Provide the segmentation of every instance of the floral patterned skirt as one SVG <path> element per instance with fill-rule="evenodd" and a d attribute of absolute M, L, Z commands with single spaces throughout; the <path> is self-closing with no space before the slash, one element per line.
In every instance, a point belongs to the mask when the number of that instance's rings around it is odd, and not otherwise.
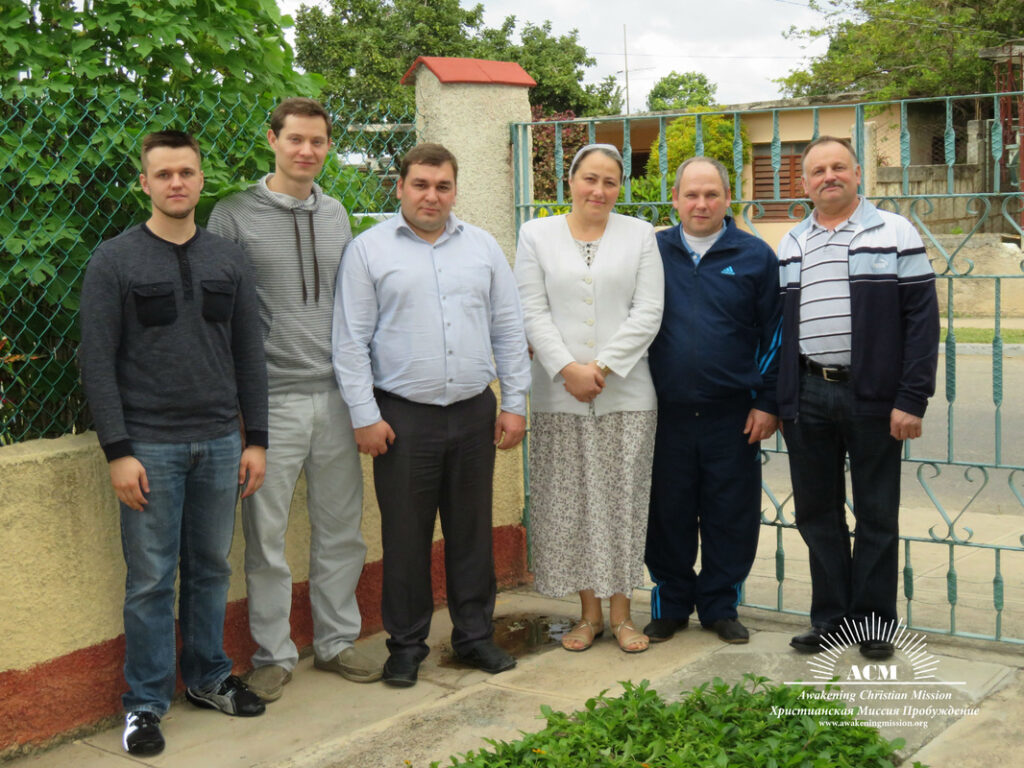
<path fill-rule="evenodd" d="M 555 597 L 585 589 L 593 589 L 597 597 L 605 598 L 617 593 L 629 594 L 644 583 L 643 563 L 656 421 L 656 411 L 630 411 L 597 416 L 534 412 L 531 417 L 530 446 L 530 533 L 536 589 L 543 594 Z"/>

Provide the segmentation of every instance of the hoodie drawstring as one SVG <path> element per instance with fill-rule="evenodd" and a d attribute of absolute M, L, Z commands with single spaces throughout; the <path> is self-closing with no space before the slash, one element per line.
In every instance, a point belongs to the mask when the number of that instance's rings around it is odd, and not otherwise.
<path fill-rule="evenodd" d="M 313 211 L 308 211 L 310 233 L 312 252 L 314 283 L 314 301 L 318 304 L 320 296 L 320 277 L 318 261 L 316 251 L 314 221 Z M 292 208 L 293 221 L 301 283 L 303 303 L 307 303 L 307 288 L 304 276 L 303 260 L 300 235 L 296 212 Z"/>

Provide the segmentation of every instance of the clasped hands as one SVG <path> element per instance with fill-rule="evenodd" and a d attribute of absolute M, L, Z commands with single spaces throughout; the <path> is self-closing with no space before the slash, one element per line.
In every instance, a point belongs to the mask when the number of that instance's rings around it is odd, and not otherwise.
<path fill-rule="evenodd" d="M 587 403 L 592 402 L 603 389 L 605 385 L 605 378 L 595 360 L 585 364 L 574 362 L 567 364 L 560 372 L 564 380 L 563 385 L 566 391 L 579 401 Z"/>

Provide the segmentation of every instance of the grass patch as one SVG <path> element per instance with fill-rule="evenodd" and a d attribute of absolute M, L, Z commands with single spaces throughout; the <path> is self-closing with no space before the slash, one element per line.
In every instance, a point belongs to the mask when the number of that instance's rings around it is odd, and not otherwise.
<path fill-rule="evenodd" d="M 853 714 L 839 701 L 823 698 L 820 691 L 810 686 L 769 686 L 767 678 L 746 674 L 743 681 L 731 687 L 718 678 L 691 691 L 679 702 L 667 703 L 644 681 L 638 684 L 623 682 L 623 696 L 614 699 L 602 694 L 587 701 L 585 710 L 569 715 L 541 706 L 547 727 L 513 742 L 486 740 L 492 747 L 452 758 L 449 765 L 467 768 L 516 768 L 523 766 L 566 768 L 891 768 L 898 761 L 894 752 L 904 746 L 904 740 L 886 741 L 875 728 L 857 724 Z M 786 710 L 820 710 L 826 714 L 786 714 Z M 917 761 L 914 768 L 927 768 Z"/>
<path fill-rule="evenodd" d="M 960 327 L 953 326 L 956 343 L 987 344 L 992 345 L 994 337 L 994 330 L 986 328 Z M 1024 344 L 1024 329 L 1001 329 L 1001 336 L 1004 344 Z M 947 329 L 941 329 L 940 342 L 945 342 L 947 334 Z"/>

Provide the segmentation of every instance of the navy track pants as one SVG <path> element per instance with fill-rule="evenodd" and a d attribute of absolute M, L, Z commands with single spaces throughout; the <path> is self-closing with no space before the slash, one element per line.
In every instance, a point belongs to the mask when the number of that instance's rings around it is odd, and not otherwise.
<path fill-rule="evenodd" d="M 760 523 L 761 485 L 760 445 L 750 445 L 742 431 L 750 408 L 750 399 L 712 404 L 687 404 L 659 403 L 645 560 L 656 586 L 652 593 L 652 619 L 685 619 L 696 607 L 701 624 L 708 626 L 719 619 L 736 617 L 740 586 L 750 572 L 756 552 Z M 700 537 L 701 564 L 699 574 L 694 571 Z"/>

